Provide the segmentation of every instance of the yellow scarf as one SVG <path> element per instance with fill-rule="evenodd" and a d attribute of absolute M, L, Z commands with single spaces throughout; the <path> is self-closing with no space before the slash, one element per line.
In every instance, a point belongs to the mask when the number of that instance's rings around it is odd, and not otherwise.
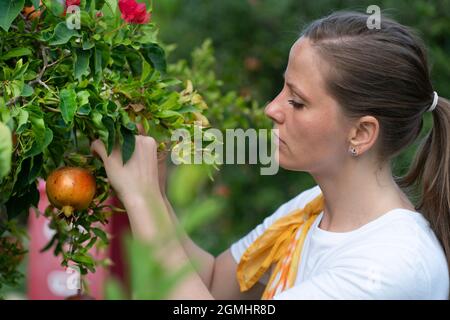
<path fill-rule="evenodd" d="M 237 269 L 237 277 L 240 287 L 241 292 L 249 290 L 267 270 L 273 263 L 278 262 L 263 293 L 262 299 L 272 299 L 274 295 L 293 286 L 295 281 L 300 260 L 301 252 L 307 233 L 315 219 L 323 209 L 324 205 L 323 195 L 321 194 L 301 209 L 297 209 L 273 223 L 264 233 L 249 246 L 242 256 Z"/>

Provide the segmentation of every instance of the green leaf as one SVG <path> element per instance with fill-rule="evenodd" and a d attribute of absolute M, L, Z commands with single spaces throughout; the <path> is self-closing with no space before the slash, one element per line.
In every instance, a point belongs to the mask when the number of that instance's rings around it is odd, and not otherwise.
<path fill-rule="evenodd" d="M 117 13 L 118 7 L 118 1 L 114 0 L 106 0 L 103 7 L 102 11 L 106 18 L 107 17 L 115 17 Z"/>
<path fill-rule="evenodd" d="M 20 165 L 16 171 L 16 178 L 14 186 L 13 193 L 19 194 L 23 194 L 26 189 L 29 185 L 34 184 L 41 171 L 43 167 L 43 154 L 41 153 L 33 157 L 29 157 L 21 161 Z"/>
<path fill-rule="evenodd" d="M 58 237 L 58 234 L 55 233 L 51 239 L 39 252 L 43 253 L 44 252 L 50 249 L 56 241 Z"/>
<path fill-rule="evenodd" d="M 165 53 L 163 49 L 158 45 L 154 43 L 150 44 L 145 44 L 141 50 L 142 53 L 144 57 L 148 62 L 152 64 L 153 67 L 159 71 L 164 72 L 165 72 L 167 67 L 166 64 Z"/>
<path fill-rule="evenodd" d="M 75 36 L 79 36 L 79 33 L 75 30 L 68 29 L 65 22 L 60 22 L 55 28 L 54 32 L 52 36 L 49 40 L 49 45 L 53 45 L 53 46 L 65 44 L 73 37 Z"/>
<path fill-rule="evenodd" d="M 85 233 L 81 235 L 76 239 L 77 244 L 78 243 L 83 243 L 90 239 L 91 235 L 89 233 Z"/>
<path fill-rule="evenodd" d="M 115 128 L 114 121 L 109 117 L 103 117 L 102 120 L 102 122 L 108 131 L 108 138 L 106 147 L 107 151 L 107 152 L 108 157 L 112 152 L 115 142 Z"/>
<path fill-rule="evenodd" d="M 4 29 L 7 33 L 12 23 L 18 15 L 23 8 L 24 6 L 25 0 L 2 0 L 0 3 L 0 27 Z"/>
<path fill-rule="evenodd" d="M 87 265 L 88 267 L 89 265 L 91 266 L 95 265 L 93 258 L 86 254 L 74 253 L 71 257 L 72 260 L 78 263 Z"/>
<path fill-rule="evenodd" d="M 96 129 L 96 131 L 100 138 L 106 147 L 108 144 L 108 139 L 109 135 L 108 131 L 102 121 L 103 116 L 100 112 L 94 109 L 91 113 L 91 119 Z"/>
<path fill-rule="evenodd" d="M 186 105 L 188 106 L 183 106 L 183 107 L 177 110 L 177 112 L 182 114 L 183 113 L 198 112 L 202 111 L 200 110 L 194 106 L 192 105 Z"/>
<path fill-rule="evenodd" d="M 98 238 L 96 237 L 92 237 L 94 238 L 91 238 L 87 245 L 84 247 L 86 250 L 90 250 L 94 245 L 97 241 Z"/>
<path fill-rule="evenodd" d="M 142 57 L 134 50 L 130 48 L 129 47 L 125 54 L 126 59 L 129 65 L 132 72 L 135 76 L 138 76 L 142 74 L 142 68 L 143 66 L 141 61 Z"/>
<path fill-rule="evenodd" d="M 26 126 L 28 122 L 29 114 L 26 110 L 22 109 L 20 109 L 18 117 L 18 121 L 17 126 L 16 133 L 20 134 L 26 127 Z"/>
<path fill-rule="evenodd" d="M 182 117 L 182 115 L 178 112 L 171 110 L 163 110 L 159 112 L 154 115 L 160 118 L 180 117 Z"/>
<path fill-rule="evenodd" d="M 87 104 L 82 106 L 77 109 L 77 114 L 82 115 L 89 115 L 91 111 L 91 109 L 90 105 Z"/>
<path fill-rule="evenodd" d="M 2 56 L 0 58 L 2 60 L 6 60 L 12 58 L 30 55 L 32 54 L 32 51 L 28 48 L 13 48 L 7 52 Z"/>
<path fill-rule="evenodd" d="M 79 106 L 83 106 L 89 104 L 89 100 L 90 94 L 88 91 L 85 90 L 77 92 L 77 98 L 78 104 Z"/>
<path fill-rule="evenodd" d="M 13 80 L 14 79 L 23 81 L 23 78 L 28 68 L 29 64 L 28 62 L 24 64 L 22 59 L 18 59 L 20 60 L 16 63 L 16 66 L 11 76 Z"/>
<path fill-rule="evenodd" d="M 95 43 L 89 39 L 85 39 L 84 41 L 83 39 L 83 50 L 88 50 L 92 49 L 95 45 Z"/>
<path fill-rule="evenodd" d="M 9 87 L 11 91 L 14 98 L 21 96 L 22 92 L 24 88 L 24 82 L 20 80 L 13 80 L 12 82 L 11 80 Z"/>
<path fill-rule="evenodd" d="M 92 228 L 92 230 L 96 236 L 98 236 L 104 243 L 108 243 L 108 238 L 106 233 L 102 230 L 98 228 Z"/>
<path fill-rule="evenodd" d="M 30 117 L 30 121 L 35 139 L 40 140 L 44 140 L 46 127 L 45 124 L 43 117 L 43 114 L 41 110 L 39 110 L 37 106 L 30 106 L 27 110 L 29 113 Z"/>
<path fill-rule="evenodd" d="M 174 92 L 170 93 L 164 102 L 160 105 L 160 109 L 163 110 L 175 109 L 180 106 L 178 102 L 179 100 L 179 96 L 177 92 Z"/>
<path fill-rule="evenodd" d="M 36 139 L 33 144 L 32 148 L 29 150 L 24 154 L 24 158 L 34 156 L 42 152 L 50 144 L 53 139 L 53 133 L 51 129 L 47 128 L 45 130 L 44 140 L 38 139 L 40 140 Z"/>
<path fill-rule="evenodd" d="M 30 184 L 34 182 L 38 177 L 42 168 L 43 168 L 43 155 L 42 153 L 32 158 L 32 163 L 31 168 L 28 175 L 28 184 Z"/>
<path fill-rule="evenodd" d="M 70 123 L 73 119 L 77 108 L 77 96 L 74 90 L 75 89 L 63 89 L 60 93 L 60 108 L 62 116 L 66 124 Z"/>
<path fill-rule="evenodd" d="M 110 50 L 108 46 L 104 44 L 100 43 L 97 43 L 95 48 L 94 59 L 94 71 L 97 76 L 102 74 L 103 73 L 103 69 L 106 68 L 109 62 L 110 58 Z"/>
<path fill-rule="evenodd" d="M 103 68 L 102 67 L 102 53 L 100 49 L 96 47 L 94 50 L 94 70 L 95 74 L 103 73 L 102 72 Z"/>
<path fill-rule="evenodd" d="M 92 18 L 89 13 L 83 10 L 81 11 L 80 11 L 78 15 L 80 18 L 81 24 L 82 26 L 86 26 L 90 28 L 91 28 L 95 27 L 95 23 L 93 19 Z"/>
<path fill-rule="evenodd" d="M 122 108 L 120 111 L 121 118 L 121 122 L 124 127 L 133 132 L 135 132 L 137 129 L 136 124 L 132 121 L 131 120 L 127 112 L 125 112 Z"/>
<path fill-rule="evenodd" d="M 82 50 L 78 49 L 75 53 L 74 70 L 74 77 L 79 81 L 81 81 L 81 77 L 84 75 L 89 75 L 89 60 L 91 55 L 91 51 L 89 50 Z"/>
<path fill-rule="evenodd" d="M 31 0 L 32 3 L 36 11 L 40 6 L 40 0 Z"/>
<path fill-rule="evenodd" d="M 164 84 L 164 87 L 169 87 L 178 85 L 184 83 L 180 80 L 172 78 L 167 78 L 169 79 L 165 79 L 160 83 Z"/>
<path fill-rule="evenodd" d="M 8 219 L 12 219 L 23 213 L 27 213 L 31 206 L 37 207 L 39 201 L 40 195 L 36 184 L 31 184 L 28 188 L 25 193 L 19 196 L 16 195 L 9 198 L 6 204 L 8 215 Z"/>
<path fill-rule="evenodd" d="M 9 173 L 11 166 L 12 144 L 12 139 L 11 132 L 7 126 L 0 121 L 0 180 L 4 177 Z"/>
<path fill-rule="evenodd" d="M 21 95 L 23 97 L 29 97 L 33 94 L 34 90 L 30 85 L 26 84 L 24 84 Z"/>
<path fill-rule="evenodd" d="M 135 147 L 135 136 L 132 131 L 122 126 L 121 129 L 121 134 L 123 138 L 122 149 L 122 159 L 124 166 L 126 163 L 131 157 L 134 151 Z"/>
<path fill-rule="evenodd" d="M 45 3 L 46 8 L 50 10 L 52 14 L 59 17 L 63 14 L 65 7 L 65 0 L 43 0 L 44 5 Z"/>
<path fill-rule="evenodd" d="M 99 10 L 104 6 L 105 0 L 96 0 L 95 2 L 95 6 L 93 6 L 92 10 L 93 9 L 94 10 L 95 9 Z"/>
<path fill-rule="evenodd" d="M 144 59 L 143 61 L 142 59 L 142 72 L 140 81 L 143 82 L 147 79 L 151 71 L 151 67 L 149 63 Z"/>

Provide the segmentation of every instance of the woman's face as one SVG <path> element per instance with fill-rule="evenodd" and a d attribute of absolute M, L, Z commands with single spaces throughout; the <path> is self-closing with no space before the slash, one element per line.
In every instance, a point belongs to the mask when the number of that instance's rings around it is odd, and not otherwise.
<path fill-rule="evenodd" d="M 286 169 L 311 173 L 322 172 L 339 168 L 343 161 L 348 158 L 348 143 L 349 123 L 341 112 L 340 105 L 325 91 L 325 84 L 323 75 L 326 71 L 326 64 L 318 55 L 307 38 L 300 38 L 291 48 L 283 89 L 267 106 L 265 110 L 266 115 L 274 121 L 274 129 L 279 129 L 279 165 Z"/>

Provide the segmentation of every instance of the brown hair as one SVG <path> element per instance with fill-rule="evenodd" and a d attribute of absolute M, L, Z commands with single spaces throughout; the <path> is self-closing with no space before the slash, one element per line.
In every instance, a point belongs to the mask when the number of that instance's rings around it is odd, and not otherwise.
<path fill-rule="evenodd" d="M 328 91 L 340 104 L 345 115 L 355 119 L 365 115 L 376 116 L 380 126 L 380 132 L 377 143 L 378 156 L 381 163 L 389 161 L 414 142 L 421 132 L 423 125 L 423 115 L 432 104 L 434 98 L 425 46 L 413 30 L 389 18 L 381 16 L 381 29 L 370 29 L 367 25 L 369 15 L 355 12 L 336 12 L 324 18 L 314 21 L 303 31 L 302 36 L 308 38 L 317 52 L 330 66 L 331 71 L 326 74 L 326 83 Z M 450 102 L 439 96 L 438 104 L 432 113 L 434 126 L 421 143 L 411 167 L 405 176 L 394 178 L 407 195 L 414 190 L 420 194 L 416 209 L 426 217 L 442 245 L 447 257 L 447 262 L 450 266 Z"/>

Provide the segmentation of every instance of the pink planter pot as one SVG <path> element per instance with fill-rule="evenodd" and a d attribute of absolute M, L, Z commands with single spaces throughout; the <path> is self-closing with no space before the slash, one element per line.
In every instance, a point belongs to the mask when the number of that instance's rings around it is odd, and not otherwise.
<path fill-rule="evenodd" d="M 29 257 L 27 277 L 27 295 L 28 299 L 45 299 L 58 300 L 76 294 L 79 286 L 79 277 L 76 271 L 70 268 L 66 269 L 61 266 L 59 258 L 54 256 L 52 249 L 41 253 L 40 251 L 48 242 L 52 238 L 53 232 L 48 226 L 49 220 L 41 214 L 37 217 L 34 209 L 30 209 L 28 226 L 30 238 L 29 249 Z M 110 275 L 115 275 L 120 279 L 124 280 L 124 263 L 122 257 L 123 252 L 120 239 L 123 232 L 129 229 L 128 220 L 126 214 L 113 215 L 109 224 L 103 227 L 104 231 L 113 235 L 113 239 L 108 249 L 100 253 L 94 248 L 89 251 L 95 259 L 99 259 L 109 257 L 115 264 L 111 270 L 99 267 L 96 268 L 96 273 L 89 273 L 86 277 L 90 291 L 89 294 L 96 299 L 103 299 L 103 291 L 105 282 Z M 39 211 L 43 212 L 49 203 L 45 191 L 45 181 L 40 181 L 39 185 L 40 199 L 38 206 Z M 107 203 L 117 206 L 118 201 L 115 198 L 107 199 Z"/>

